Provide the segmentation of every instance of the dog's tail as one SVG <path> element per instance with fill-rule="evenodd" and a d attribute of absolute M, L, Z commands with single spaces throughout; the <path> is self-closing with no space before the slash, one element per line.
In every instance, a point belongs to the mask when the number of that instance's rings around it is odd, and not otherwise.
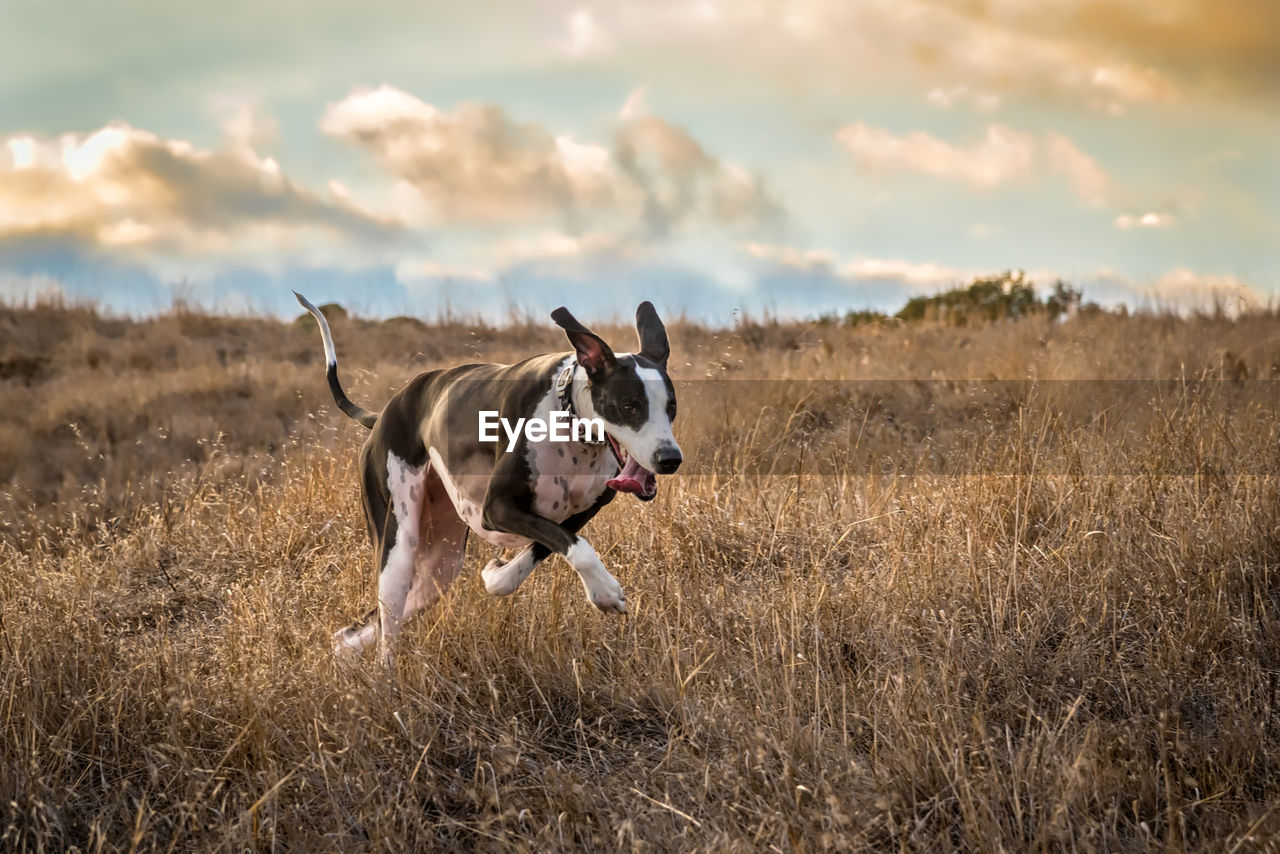
<path fill-rule="evenodd" d="M 336 353 L 330 329 L 323 313 L 298 292 L 294 291 L 295 296 L 300 304 L 315 317 L 320 327 L 326 359 L 326 377 L 335 402 L 344 413 L 367 428 L 373 429 L 378 417 L 378 413 L 372 413 L 353 403 L 344 392 L 338 379 Z"/>

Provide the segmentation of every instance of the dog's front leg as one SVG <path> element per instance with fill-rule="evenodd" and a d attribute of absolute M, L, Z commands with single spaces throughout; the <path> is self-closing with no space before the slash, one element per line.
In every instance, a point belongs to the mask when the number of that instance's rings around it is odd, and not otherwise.
<path fill-rule="evenodd" d="M 482 523 L 487 529 L 524 537 L 534 540 L 533 550 L 539 545 L 565 557 L 579 575 L 591 603 L 602 612 L 623 614 L 627 613 L 624 593 L 618 581 L 608 572 L 589 542 L 564 526 L 529 511 L 519 506 L 505 494 L 491 490 L 484 503 Z M 531 551 L 530 559 L 537 552 Z"/>
<path fill-rule="evenodd" d="M 516 556 L 505 562 L 497 558 L 490 561 L 481 573 L 487 592 L 496 596 L 505 596 L 513 594 L 539 564 L 551 554 L 551 550 L 540 542 L 536 541 L 518 552 Z M 575 535 L 606 505 L 612 500 L 616 493 L 611 489 L 606 489 L 593 506 L 569 517 L 560 526 Z"/>

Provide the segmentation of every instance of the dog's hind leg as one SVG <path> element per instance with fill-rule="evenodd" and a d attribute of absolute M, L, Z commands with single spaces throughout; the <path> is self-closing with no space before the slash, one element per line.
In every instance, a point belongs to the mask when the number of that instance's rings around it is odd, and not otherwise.
<path fill-rule="evenodd" d="M 383 460 L 374 458 L 373 444 L 367 442 L 360 451 L 359 466 L 361 473 L 361 498 L 368 531 L 373 548 L 375 565 L 380 572 L 385 562 L 384 544 L 387 538 L 390 510 L 387 478 L 383 471 Z M 376 643 L 379 636 L 379 610 L 376 606 L 359 619 L 333 633 L 332 638 L 334 653 L 341 659 L 355 659 L 368 647 Z"/>
<path fill-rule="evenodd" d="M 426 465 L 414 467 L 389 451 L 387 462 L 387 483 L 389 490 L 389 508 L 386 514 L 379 552 L 378 600 L 379 604 L 379 646 L 383 662 L 389 665 L 393 659 L 395 643 L 405 616 L 405 608 L 414 579 L 416 556 L 420 546 L 419 527 L 424 499 Z"/>
<path fill-rule="evenodd" d="M 424 482 L 424 499 L 421 504 L 414 578 L 404 606 L 403 619 L 434 604 L 440 598 L 462 569 L 468 530 L 466 523 L 459 517 L 443 483 L 435 471 L 428 468 Z"/>
<path fill-rule="evenodd" d="M 333 638 L 335 652 L 339 654 L 346 653 L 358 654 L 376 641 L 378 629 L 378 608 L 373 608 L 359 619 L 335 632 Z"/>

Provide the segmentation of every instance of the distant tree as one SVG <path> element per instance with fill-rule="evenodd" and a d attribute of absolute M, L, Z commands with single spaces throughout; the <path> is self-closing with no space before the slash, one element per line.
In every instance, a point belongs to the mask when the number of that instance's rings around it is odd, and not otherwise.
<path fill-rule="evenodd" d="M 1059 279 L 1048 298 L 1042 300 L 1037 297 L 1034 284 L 1022 271 L 1008 271 L 998 276 L 975 279 L 970 285 L 949 290 L 930 296 L 913 297 L 895 316 L 906 321 L 932 320 L 953 325 L 966 325 L 971 322 L 1016 319 L 1038 312 L 1045 312 L 1055 317 L 1067 311 L 1070 305 L 1080 303 L 1081 293 Z"/>
<path fill-rule="evenodd" d="M 1073 308 L 1078 309 L 1081 305 L 1083 296 L 1081 291 L 1060 279 L 1055 282 L 1051 292 L 1044 302 L 1044 306 L 1051 319 L 1055 319 L 1063 314 L 1069 313 Z"/>
<path fill-rule="evenodd" d="M 846 313 L 844 317 L 843 322 L 846 327 L 854 327 L 869 324 L 879 323 L 888 319 L 888 316 L 881 312 L 873 310 L 859 310 L 855 311 L 851 310 Z"/>

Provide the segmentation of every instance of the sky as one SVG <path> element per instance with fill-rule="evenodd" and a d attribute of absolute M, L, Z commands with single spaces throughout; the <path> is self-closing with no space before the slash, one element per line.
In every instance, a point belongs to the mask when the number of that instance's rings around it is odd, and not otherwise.
<path fill-rule="evenodd" d="M 542 316 L 563 303 L 585 318 L 628 318 L 640 299 L 653 299 L 663 314 L 725 324 L 746 314 L 802 317 L 867 308 L 893 311 L 908 299 L 1012 268 L 1047 286 L 1060 277 L 1106 305 L 1268 304 L 1280 293 L 1280 4 L 1272 0 L 653 0 L 646 2 L 225 0 L 208 7 L 154 0 L 94 3 L 6 0 L 0 27 L 0 300 L 57 294 L 144 316 L 183 302 L 218 310 L 296 315 L 290 288 L 368 315 Z"/>

